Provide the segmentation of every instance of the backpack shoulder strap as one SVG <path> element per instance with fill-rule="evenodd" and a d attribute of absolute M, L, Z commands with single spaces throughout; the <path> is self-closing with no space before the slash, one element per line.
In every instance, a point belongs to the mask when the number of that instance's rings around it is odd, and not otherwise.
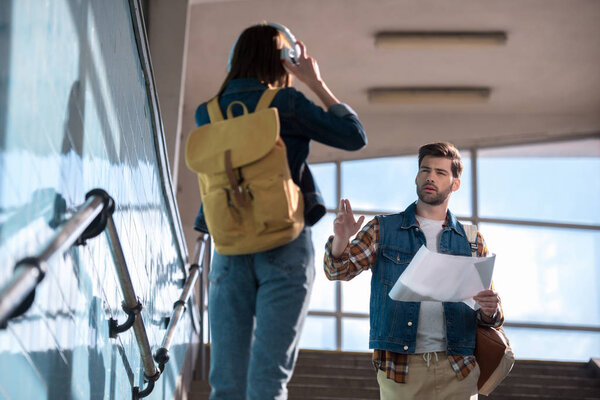
<path fill-rule="evenodd" d="M 255 112 L 265 108 L 269 107 L 273 99 L 277 93 L 280 89 L 281 88 L 276 88 L 272 89 L 266 89 L 263 93 L 257 104 L 255 111 Z"/>
<path fill-rule="evenodd" d="M 213 97 L 207 104 L 207 108 L 210 120 L 211 123 L 220 121 L 224 120 L 218 101 L 218 97 Z M 257 104 L 255 111 L 257 111 L 269 107 L 273 99 L 277 93 L 281 88 L 275 88 L 273 89 L 266 89 L 263 93 Z"/>
<path fill-rule="evenodd" d="M 465 231 L 466 235 L 471 247 L 472 256 L 477 256 L 477 234 L 478 230 L 477 225 L 471 224 L 463 224 L 463 227 Z"/>
<path fill-rule="evenodd" d="M 224 120 L 218 101 L 218 97 L 214 97 L 214 98 L 210 100 L 207 104 L 207 108 L 210 120 L 211 123 Z"/>

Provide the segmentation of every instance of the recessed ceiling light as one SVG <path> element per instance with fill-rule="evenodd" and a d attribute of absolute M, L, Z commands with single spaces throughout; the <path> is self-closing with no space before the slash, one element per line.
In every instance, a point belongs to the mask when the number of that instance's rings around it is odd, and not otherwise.
<path fill-rule="evenodd" d="M 503 31 L 382 31 L 375 34 L 375 46 L 383 49 L 433 47 L 448 46 L 495 46 L 504 45 L 507 40 L 507 34 Z"/>
<path fill-rule="evenodd" d="M 488 87 L 386 87 L 384 88 L 372 88 L 368 90 L 369 102 L 376 104 L 429 103 L 479 103 L 487 101 L 490 96 L 492 90 Z"/>

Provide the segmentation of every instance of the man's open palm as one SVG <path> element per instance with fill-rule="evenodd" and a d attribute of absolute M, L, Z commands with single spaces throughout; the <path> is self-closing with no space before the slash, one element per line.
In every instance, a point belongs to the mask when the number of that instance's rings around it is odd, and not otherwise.
<path fill-rule="evenodd" d="M 344 241 L 346 241 L 355 235 L 361 227 L 365 217 L 361 216 L 358 221 L 356 221 L 350 204 L 349 200 L 343 198 L 340 202 L 340 210 L 334 222 L 334 234 Z"/>

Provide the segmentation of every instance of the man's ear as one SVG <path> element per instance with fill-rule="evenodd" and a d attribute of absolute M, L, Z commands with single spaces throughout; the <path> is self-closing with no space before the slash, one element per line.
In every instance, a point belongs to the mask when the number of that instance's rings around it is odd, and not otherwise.
<path fill-rule="evenodd" d="M 458 190 L 460 187 L 461 182 L 460 178 L 454 178 L 452 185 L 452 190 L 453 192 Z"/>

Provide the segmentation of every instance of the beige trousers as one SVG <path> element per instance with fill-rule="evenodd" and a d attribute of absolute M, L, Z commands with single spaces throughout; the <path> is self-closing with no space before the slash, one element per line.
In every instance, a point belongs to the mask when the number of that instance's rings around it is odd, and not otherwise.
<path fill-rule="evenodd" d="M 467 377 L 459 381 L 444 352 L 430 353 L 429 364 L 423 354 L 412 354 L 408 356 L 408 369 L 407 384 L 397 383 L 391 379 L 387 379 L 385 372 L 378 370 L 377 377 L 380 388 L 380 400 L 477 400 L 477 383 L 480 373 L 478 364 Z"/>

